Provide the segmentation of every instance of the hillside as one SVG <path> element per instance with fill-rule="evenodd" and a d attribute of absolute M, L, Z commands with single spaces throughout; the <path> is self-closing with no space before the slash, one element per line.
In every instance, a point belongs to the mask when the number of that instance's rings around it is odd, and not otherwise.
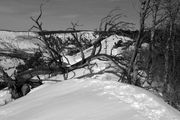
<path fill-rule="evenodd" d="M 0 119 L 5 120 L 22 120 L 26 119 L 33 120 L 31 119 L 42 120 L 46 119 L 81 120 L 120 120 L 118 119 L 127 120 L 180 120 L 180 113 L 166 103 L 160 98 L 145 90 L 141 88 L 130 85 L 123 83 L 118 82 L 122 71 L 119 69 L 113 61 L 97 59 L 95 59 L 90 62 L 92 64 L 91 69 L 87 66 L 74 70 L 68 73 L 67 80 L 64 80 L 64 76 L 62 74 L 48 75 L 41 75 L 40 77 L 43 81 L 44 84 L 36 88 L 32 89 L 30 93 L 25 96 L 15 100 L 12 100 L 8 90 L 4 89 L 5 90 L 0 91 L 0 104 L 5 106 L 0 106 Z M 130 50 L 134 49 L 133 44 L 132 44 L 127 48 L 119 47 L 117 48 L 113 46 L 119 41 L 122 41 L 122 44 L 133 42 L 133 40 L 127 37 L 115 35 L 111 35 L 105 39 L 101 42 L 102 48 L 101 54 L 114 55 L 121 55 L 125 49 Z M 75 55 L 71 56 L 66 56 L 69 60 L 71 65 L 78 63 L 81 59 L 80 52 Z M 91 47 L 83 51 L 85 54 L 85 58 L 89 57 L 92 51 L 92 47 Z M 12 38 L 13 34 L 7 33 Z M 28 34 L 23 34 L 21 34 L 22 37 Z M 145 49 L 148 46 L 144 45 Z M 6 40 L 6 37 L 2 38 Z M 97 47 L 98 52 L 99 47 Z"/>
<path fill-rule="evenodd" d="M 159 98 L 144 90 L 140 88 L 134 87 L 129 85 L 116 82 L 110 79 L 98 78 L 98 79 L 92 78 L 87 78 L 77 79 L 66 81 L 59 83 L 46 85 L 41 87 L 37 88 L 26 96 L 8 104 L 4 106 L 0 107 L 0 119 L 3 120 L 33 120 L 31 119 L 41 120 L 58 119 L 67 120 L 71 119 L 76 120 L 129 120 L 180 120 L 180 113 L 165 103 Z"/>
<path fill-rule="evenodd" d="M 9 43 L 16 48 L 24 49 L 26 50 L 34 48 L 37 48 L 36 44 L 40 42 L 37 38 L 41 33 L 36 32 L 32 32 L 24 31 L 23 32 L 17 31 L 0 31 L 0 48 L 3 48 L 4 47 L 2 43 Z M 56 31 L 52 33 L 54 34 L 53 35 L 63 39 L 67 39 L 68 37 L 72 37 L 71 32 L 72 31 L 70 31 L 66 33 L 65 33 L 61 31 Z M 76 31 L 80 34 L 83 34 L 83 37 L 87 39 L 93 39 L 95 38 L 93 34 L 95 32 L 91 31 Z M 49 35 L 51 33 L 47 32 L 49 33 L 44 32 L 43 34 Z"/>

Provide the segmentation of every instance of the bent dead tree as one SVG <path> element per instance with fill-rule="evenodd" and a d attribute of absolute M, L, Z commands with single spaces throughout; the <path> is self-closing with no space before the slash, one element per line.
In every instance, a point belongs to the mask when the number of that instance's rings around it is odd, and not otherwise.
<path fill-rule="evenodd" d="M 125 24 L 129 24 L 124 22 L 119 22 L 115 23 L 121 16 L 120 14 L 113 16 L 108 17 L 108 21 L 106 18 L 103 22 L 105 32 L 99 33 L 98 32 L 99 36 L 92 45 L 92 51 L 90 55 L 91 56 L 85 57 L 82 47 L 83 46 L 81 42 L 82 41 L 81 36 L 79 37 L 77 33 L 73 33 L 71 34 L 74 40 L 74 41 L 70 43 L 72 44 L 78 48 L 80 53 L 81 53 L 81 61 L 78 62 L 74 64 L 67 66 L 63 65 L 62 56 L 64 55 L 63 51 L 68 48 L 69 42 L 70 41 L 65 41 L 65 42 L 60 38 L 56 38 L 56 37 L 50 34 L 51 35 L 46 35 L 42 27 L 43 23 L 40 20 L 42 16 L 42 8 L 43 4 L 41 4 L 40 9 L 40 13 L 38 17 L 36 18 L 31 17 L 31 20 L 36 24 L 32 26 L 30 30 L 35 28 L 36 29 L 37 29 L 40 34 L 37 38 L 42 42 L 44 46 L 39 46 L 41 50 L 32 54 L 26 53 L 27 52 L 22 52 L 19 50 L 11 52 L 0 52 L 0 55 L 13 58 L 17 58 L 23 60 L 25 64 L 21 64 L 16 67 L 17 72 L 15 74 L 15 78 L 11 78 L 2 68 L 0 71 L 4 80 L 8 85 L 9 89 L 13 90 L 12 91 L 13 98 L 17 98 L 26 94 L 29 90 L 28 84 L 32 78 L 39 75 L 52 74 L 62 74 L 64 75 L 64 79 L 68 79 L 65 75 L 74 70 L 90 65 L 90 61 L 95 60 L 93 59 L 105 58 L 108 60 L 112 61 L 118 68 L 122 70 L 126 73 L 126 68 L 128 67 L 124 65 L 117 57 L 105 54 L 101 54 L 101 49 L 102 47 L 101 42 L 113 33 L 109 34 L 109 31 L 115 31 Z M 76 31 L 76 24 L 72 24 L 73 26 L 74 27 L 70 30 Z M 48 56 L 48 57 L 43 55 L 43 51 L 44 52 L 49 55 Z M 103 25 L 101 25 L 101 30 L 103 26 Z"/>
<path fill-rule="evenodd" d="M 131 59 L 128 70 L 128 83 L 136 82 L 136 78 L 134 78 L 136 77 L 132 78 L 131 73 L 136 72 L 135 70 L 134 72 L 135 65 L 136 67 L 135 63 L 139 49 L 140 45 L 141 47 L 142 42 L 142 38 L 144 33 L 145 25 L 145 21 L 147 17 L 149 9 L 149 6 L 150 0 L 145 0 L 141 2 L 140 18 L 140 27 L 138 37 L 135 44 L 135 49 L 131 58 Z"/>

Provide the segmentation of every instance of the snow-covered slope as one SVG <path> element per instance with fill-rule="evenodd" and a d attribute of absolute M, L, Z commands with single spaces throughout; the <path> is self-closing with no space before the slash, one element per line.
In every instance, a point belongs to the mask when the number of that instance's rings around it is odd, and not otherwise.
<path fill-rule="evenodd" d="M 113 36 L 108 37 L 101 42 L 102 46 L 102 49 L 100 53 L 105 54 L 112 55 L 116 55 L 120 53 L 122 53 L 123 49 L 122 51 L 122 47 L 117 48 L 113 48 L 113 47 L 118 41 L 122 41 L 122 43 L 125 43 L 129 41 L 134 41 L 128 37 L 121 36 L 115 35 L 111 35 Z M 70 63 L 70 64 L 74 64 L 80 61 L 81 61 L 81 53 L 79 52 L 78 54 L 71 56 L 66 56 L 68 59 Z M 86 59 L 88 57 L 90 56 L 93 49 L 93 47 L 91 47 L 83 51 Z M 97 50 L 97 52 L 99 48 L 98 46 Z M 64 60 L 65 61 L 66 61 L 65 57 Z"/>
<path fill-rule="evenodd" d="M 37 47 L 36 43 L 40 43 L 40 41 L 36 38 L 38 35 L 38 33 L 34 32 L 28 32 L 24 31 L 24 32 L 6 31 L 0 31 L 0 48 L 1 48 L 5 47 L 1 44 L 4 43 L 2 44 L 7 43 L 8 43 L 15 48 L 26 49 L 38 48 Z M 94 32 L 92 31 L 86 31 L 84 32 L 78 32 L 78 35 L 83 35 L 80 37 L 85 38 L 89 40 L 96 39 L 94 38 L 98 36 L 94 36 Z M 63 39 L 66 40 L 67 38 L 71 38 L 72 37 L 71 33 L 54 33 L 53 35 Z"/>
<path fill-rule="evenodd" d="M 34 43 L 38 42 L 36 41 L 38 40 L 34 38 L 38 36 L 37 35 L 35 32 L 21 32 L 5 31 L 0 31 L 0 48 L 3 48 L 4 47 L 3 44 L 8 43 L 10 44 L 10 49 L 14 48 L 26 49 L 37 48 L 37 47 Z M 12 48 L 11 47 L 12 45 Z"/>
<path fill-rule="evenodd" d="M 76 70 L 68 74 L 68 81 L 63 81 L 63 75 L 58 75 L 51 78 L 57 80 L 62 81 L 64 82 L 52 83 L 47 83 L 39 87 L 32 90 L 29 94 L 3 106 L 0 107 L 0 120 L 60 120 L 125 120 L 180 120 L 180 113 L 176 110 L 167 104 L 161 99 L 143 89 L 129 85 L 117 82 L 119 78 L 118 75 L 120 72 L 113 63 L 109 61 L 94 60 L 90 63 L 96 63 L 90 70 L 86 67 Z M 112 49 L 115 43 L 117 43 L 120 39 L 124 42 L 133 40 L 122 36 L 109 36 L 106 40 L 102 41 L 102 49 L 101 53 L 112 54 L 117 54 L 123 50 L 119 49 Z M 1 91 L 0 96 L 1 103 L 4 104 L 11 101 L 10 94 L 6 91 Z M 66 56 L 69 58 L 71 65 L 81 60 L 80 54 L 73 56 Z M 90 48 L 84 51 L 86 58 L 91 54 L 92 48 Z M 44 77 L 43 75 L 44 79 L 49 79 Z"/>
<path fill-rule="evenodd" d="M 0 120 L 62 120 L 180 120 L 180 114 L 174 109 L 165 103 L 160 99 L 156 97 L 150 93 L 140 88 L 135 87 L 125 84 L 119 83 L 114 81 L 110 81 L 98 79 L 86 78 L 88 79 L 77 79 L 66 81 L 52 85 L 46 86 L 39 89 L 31 93 L 26 96 L 19 99 L 4 106 L 0 107 Z"/>

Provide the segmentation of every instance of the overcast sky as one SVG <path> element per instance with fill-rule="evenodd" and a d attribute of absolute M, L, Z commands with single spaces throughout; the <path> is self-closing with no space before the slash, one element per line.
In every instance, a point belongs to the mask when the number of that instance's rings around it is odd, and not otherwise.
<path fill-rule="evenodd" d="M 42 20 L 44 24 L 44 29 L 49 30 L 64 30 L 69 27 L 71 22 L 75 22 L 79 21 L 79 23 L 83 25 L 80 29 L 88 29 L 92 30 L 98 28 L 101 18 L 105 17 L 108 13 L 111 10 L 118 7 L 118 8 L 122 9 L 122 13 L 127 15 L 127 20 L 136 24 L 138 23 L 138 10 L 137 3 L 138 5 L 138 0 L 46 0 L 46 3 L 43 8 L 43 15 Z M 37 16 L 39 11 L 39 7 L 41 3 L 45 3 L 45 0 L 0 0 L 0 29 L 16 30 L 20 31 L 27 30 L 33 25 L 33 23 L 30 18 L 30 16 Z"/>

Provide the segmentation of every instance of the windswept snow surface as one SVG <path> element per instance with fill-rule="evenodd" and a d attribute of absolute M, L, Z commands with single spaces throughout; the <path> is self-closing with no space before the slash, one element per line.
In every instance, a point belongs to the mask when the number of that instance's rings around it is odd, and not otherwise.
<path fill-rule="evenodd" d="M 180 120 L 180 114 L 174 109 L 165 103 L 160 99 L 148 92 L 140 88 L 134 87 L 126 84 L 120 83 L 114 81 L 110 81 L 99 79 L 87 78 L 85 79 L 75 79 L 62 82 L 55 84 L 47 85 L 31 93 L 26 96 L 19 99 L 4 106 L 0 107 L 0 120 Z"/>

